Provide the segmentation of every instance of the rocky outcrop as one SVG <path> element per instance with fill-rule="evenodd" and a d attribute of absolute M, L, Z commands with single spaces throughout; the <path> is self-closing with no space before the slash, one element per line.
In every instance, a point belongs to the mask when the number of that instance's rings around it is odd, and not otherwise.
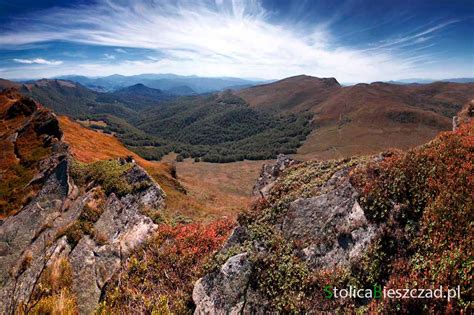
<path fill-rule="evenodd" d="M 316 197 L 298 199 L 291 203 L 282 225 L 282 233 L 289 239 L 304 239 L 309 245 L 303 249 L 305 260 L 313 267 L 329 267 L 333 268 L 348 264 L 352 259 L 360 257 L 368 246 L 375 235 L 376 226 L 368 223 L 363 211 L 357 200 L 358 194 L 349 182 L 347 168 L 335 173 L 329 181 L 321 189 L 326 192 Z"/>
<path fill-rule="evenodd" d="M 132 161 L 119 161 L 129 167 L 119 178 L 133 188 L 129 193 L 123 195 L 112 192 L 106 195 L 99 184 L 92 181 L 78 188 L 71 174 L 72 161 L 67 145 L 60 140 L 61 133 L 55 116 L 43 109 L 38 107 L 30 113 L 27 101 L 21 106 L 15 103 L 12 114 L 33 117 L 44 117 L 40 119 L 30 119 L 22 127 L 22 131 L 32 128 L 47 138 L 56 139 L 51 145 L 51 153 L 45 158 L 39 161 L 37 173 L 28 185 L 33 185 L 39 187 L 37 192 L 25 206 L 14 215 L 7 217 L 0 226 L 0 313 L 13 313 L 21 303 L 28 304 L 33 296 L 32 292 L 38 288 L 38 282 L 47 267 L 60 258 L 64 258 L 71 264 L 73 281 L 71 289 L 76 298 L 80 314 L 89 314 L 95 311 L 105 285 L 110 279 L 133 249 L 146 240 L 157 227 L 145 213 L 159 210 L 164 207 L 165 193 L 143 169 Z"/>
<path fill-rule="evenodd" d="M 466 103 L 456 116 L 453 116 L 452 121 L 452 130 L 455 131 L 463 124 L 468 124 L 474 117 L 474 99 Z"/>
<path fill-rule="evenodd" d="M 113 193 L 105 199 L 104 211 L 93 227 L 94 235 L 84 234 L 76 244 L 69 244 L 66 235 L 58 238 L 62 231 L 77 220 L 88 205 L 94 199 L 95 187 L 81 194 L 68 175 L 69 162 L 65 158 L 50 173 L 37 197 L 16 215 L 5 220 L 0 228 L 0 273 L 2 284 L 0 295 L 0 310 L 8 309 L 12 303 L 24 302 L 34 288 L 35 281 L 40 277 L 45 258 L 52 255 L 48 260 L 53 261 L 59 257 L 66 257 L 71 264 L 73 271 L 73 285 L 72 290 L 76 296 L 80 314 L 91 314 L 96 307 L 105 284 L 119 268 L 122 260 L 126 258 L 131 250 L 143 242 L 157 227 L 150 218 L 140 212 L 145 208 L 160 209 L 164 204 L 164 193 L 159 186 L 154 183 L 144 190 L 138 191 L 119 197 Z M 127 174 L 130 184 L 144 179 L 152 181 L 141 167 L 134 165 Z M 25 271 L 22 265 L 26 253 L 33 259 Z"/>
<path fill-rule="evenodd" d="M 358 193 L 349 181 L 349 172 L 353 166 L 346 166 L 338 169 L 332 173 L 325 182 L 315 188 L 311 197 L 300 197 L 290 202 L 285 212 L 270 221 L 270 228 L 275 230 L 288 243 L 294 242 L 305 245 L 294 249 L 294 255 L 300 257 L 310 271 L 321 269 L 330 270 L 349 265 L 361 258 L 376 235 L 379 227 L 368 222 L 358 201 Z M 272 254 L 267 251 L 261 237 L 251 237 L 256 233 L 248 230 L 253 228 L 244 224 L 236 228 L 221 252 L 222 255 L 231 254 L 220 267 L 207 274 L 194 285 L 193 299 L 196 305 L 195 314 L 239 314 L 272 312 L 269 300 L 254 282 L 262 270 L 255 265 L 256 257 L 267 257 Z M 286 172 L 282 177 L 278 177 L 282 169 L 294 162 L 280 156 L 275 166 L 264 166 L 259 187 L 271 187 L 266 191 L 266 195 L 271 194 L 286 178 Z M 301 167 L 311 169 L 312 165 L 308 164 Z M 278 203 L 273 197 L 268 200 Z M 259 220 L 264 220 L 265 215 L 261 215 Z M 253 225 L 266 224 L 262 221 Z M 328 166 L 322 165 L 322 170 Z"/>
<path fill-rule="evenodd" d="M 284 170 L 291 166 L 299 163 L 299 162 L 283 154 L 279 154 L 277 158 L 276 163 L 272 164 L 263 164 L 260 174 L 255 185 L 253 189 L 253 194 L 258 197 L 262 197 L 267 198 L 268 194 L 276 180 Z"/>
<path fill-rule="evenodd" d="M 196 303 L 195 314 L 240 314 L 245 307 L 245 296 L 251 274 L 251 264 L 246 253 L 240 253 L 228 259 L 222 267 L 211 277 L 204 277 L 196 282 L 193 292 L 193 299 Z"/>

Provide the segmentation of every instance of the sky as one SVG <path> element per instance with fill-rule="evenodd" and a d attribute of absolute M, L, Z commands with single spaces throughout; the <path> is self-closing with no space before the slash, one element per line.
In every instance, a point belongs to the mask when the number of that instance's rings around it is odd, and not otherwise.
<path fill-rule="evenodd" d="M 413 78 L 436 79 L 474 77 L 474 1 L 470 0 L 346 0 L 300 0 L 296 1 L 268 0 L 173 0 L 132 0 L 73 0 L 51 1 L 29 0 L 0 0 L 0 78 L 15 79 L 29 79 L 67 75 L 103 76 L 114 74 L 168 73 L 214 77 L 235 77 L 259 79 L 277 79 L 302 74 L 320 77 L 334 77 L 341 82 L 366 82 L 396 80 Z"/>

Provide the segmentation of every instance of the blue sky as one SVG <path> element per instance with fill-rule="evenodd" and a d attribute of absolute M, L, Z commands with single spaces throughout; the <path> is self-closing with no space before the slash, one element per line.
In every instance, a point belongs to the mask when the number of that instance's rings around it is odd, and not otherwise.
<path fill-rule="evenodd" d="M 0 77 L 14 79 L 50 77 L 68 74 L 99 76 L 117 73 L 127 75 L 145 73 L 173 73 L 185 75 L 218 76 L 232 76 L 248 78 L 277 79 L 302 73 L 322 77 L 335 77 L 342 82 L 366 82 L 415 78 L 437 78 L 474 77 L 474 1 L 451 0 L 437 1 L 372 0 L 368 1 L 304 0 L 297 1 L 241 0 L 170 1 L 166 0 L 52 1 L 0 0 Z"/>

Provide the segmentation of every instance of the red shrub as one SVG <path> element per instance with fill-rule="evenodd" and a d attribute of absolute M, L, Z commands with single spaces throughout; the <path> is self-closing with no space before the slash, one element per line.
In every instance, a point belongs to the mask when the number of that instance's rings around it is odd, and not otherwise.
<path fill-rule="evenodd" d="M 407 249 L 398 248 L 396 252 L 391 254 L 393 261 L 391 265 L 391 274 L 387 280 L 386 286 L 390 288 L 436 288 L 441 285 L 452 288 L 461 285 L 461 299 L 449 301 L 445 299 L 418 300 L 410 299 L 385 301 L 382 306 L 387 311 L 457 312 L 468 309 L 473 296 L 472 281 L 472 258 L 474 239 L 473 227 L 474 213 L 474 121 L 461 127 L 458 131 L 443 133 L 430 143 L 401 155 L 392 156 L 379 164 L 370 166 L 367 172 L 354 174 L 354 182 L 360 184 L 363 196 L 361 200 L 368 216 L 371 220 L 387 223 L 389 228 L 404 227 L 409 244 Z M 394 204 L 398 205 L 400 212 L 394 219 Z"/>
<path fill-rule="evenodd" d="M 116 280 L 116 287 L 109 287 L 105 304 L 106 311 L 118 311 L 128 313 L 142 313 L 163 312 L 163 304 L 174 312 L 181 313 L 189 312 L 193 307 L 191 296 L 194 282 L 202 275 L 203 267 L 211 256 L 225 241 L 233 224 L 229 221 L 221 220 L 206 225 L 197 223 L 176 226 L 164 225 L 160 226 L 155 236 L 133 255 L 129 259 Z"/>

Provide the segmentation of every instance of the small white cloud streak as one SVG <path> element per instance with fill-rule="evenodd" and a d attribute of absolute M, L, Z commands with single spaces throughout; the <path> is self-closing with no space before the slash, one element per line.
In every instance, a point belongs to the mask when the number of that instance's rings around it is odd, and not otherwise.
<path fill-rule="evenodd" d="M 105 59 L 110 60 L 114 60 L 116 59 L 115 55 L 113 55 L 105 53 L 104 55 Z"/>
<path fill-rule="evenodd" d="M 428 71 L 419 67 L 420 58 L 410 59 L 396 54 L 393 49 L 400 45 L 414 45 L 425 42 L 437 31 L 457 21 L 449 21 L 417 33 L 399 38 L 388 40 L 366 50 L 357 50 L 332 43 L 332 35 L 323 22 L 303 29 L 295 25 L 270 23 L 268 18 L 270 13 L 264 10 L 257 0 L 216 1 L 212 3 L 201 1 L 166 1 L 154 2 L 137 0 L 121 6 L 111 1 L 103 1 L 91 6 L 81 6 L 71 9 L 51 9 L 45 14 L 32 16 L 31 28 L 0 32 L 0 46 L 15 46 L 54 40 L 70 41 L 95 45 L 150 49 L 159 51 L 160 58 L 148 57 L 141 61 L 116 61 L 113 65 L 96 62 L 81 65 L 75 68 L 74 73 L 86 75 L 90 73 L 110 73 L 137 74 L 143 72 L 170 72 L 180 74 L 193 74 L 209 76 L 228 76 L 277 78 L 304 73 L 321 77 L 334 77 L 343 82 L 365 82 L 418 76 Z M 105 59 L 112 59 L 116 56 L 105 54 Z M 117 52 L 127 52 L 122 48 L 115 48 Z"/>
<path fill-rule="evenodd" d="M 59 65 L 63 63 L 62 61 L 49 61 L 42 58 L 28 59 L 20 59 L 16 58 L 12 60 L 14 61 L 22 64 L 33 64 L 52 65 Z"/>
<path fill-rule="evenodd" d="M 433 36 L 425 36 L 431 34 L 448 26 L 455 23 L 459 22 L 459 20 L 451 20 L 437 25 L 427 29 L 421 32 L 394 39 L 389 39 L 382 42 L 383 43 L 370 49 L 375 50 L 396 46 L 400 47 L 400 46 L 404 47 L 409 45 L 421 43 L 433 38 Z"/>

